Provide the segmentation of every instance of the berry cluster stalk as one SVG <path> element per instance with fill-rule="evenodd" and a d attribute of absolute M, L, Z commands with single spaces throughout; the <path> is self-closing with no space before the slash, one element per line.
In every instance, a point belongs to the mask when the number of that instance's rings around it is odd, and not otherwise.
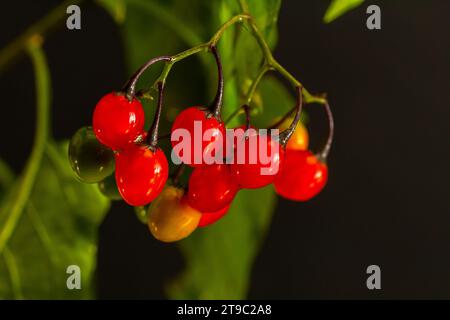
<path fill-rule="evenodd" d="M 295 108 L 296 108 L 296 112 L 293 120 L 288 129 L 280 133 L 279 137 L 281 146 L 285 146 L 290 138 L 294 132 L 300 119 L 300 115 L 302 110 L 303 102 L 303 100 L 302 87 L 300 86 L 296 88 L 297 90 L 297 100 Z"/>

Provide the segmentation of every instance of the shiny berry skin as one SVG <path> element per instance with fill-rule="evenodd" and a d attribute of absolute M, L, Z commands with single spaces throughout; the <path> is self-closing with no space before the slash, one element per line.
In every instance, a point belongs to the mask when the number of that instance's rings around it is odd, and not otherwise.
<path fill-rule="evenodd" d="M 116 154 L 116 170 L 115 174 L 117 186 L 122 197 L 127 203 L 133 206 L 141 206 L 149 203 L 156 198 L 163 188 L 168 178 L 168 162 L 162 150 L 158 148 L 153 151 L 149 146 L 143 145 L 131 145 L 130 147 Z"/>
<path fill-rule="evenodd" d="M 204 154 L 215 156 L 214 149 L 222 153 L 225 136 L 225 127 L 224 123 L 216 118 L 206 110 L 202 109 L 199 107 L 189 107 L 181 112 L 174 121 L 171 131 L 171 141 L 174 148 L 183 141 L 181 137 L 179 141 L 173 140 L 175 131 L 179 129 L 186 129 L 190 134 L 190 154 L 185 154 L 181 150 L 179 155 L 182 162 L 190 166 L 195 167 L 205 166 L 207 165 L 204 160 Z M 210 141 L 203 141 L 203 135 L 208 129 L 212 129 Z M 198 130 L 194 129 L 196 124 L 198 126 Z M 218 140 L 219 135 L 221 135 L 222 140 Z M 219 148 L 214 148 L 216 144 Z"/>
<path fill-rule="evenodd" d="M 101 193 L 109 199 L 112 200 L 122 200 L 122 197 L 118 189 L 115 178 L 115 175 L 110 175 L 103 180 L 98 183 L 98 187 Z"/>
<path fill-rule="evenodd" d="M 328 178 L 328 169 L 326 164 L 322 162 L 313 154 L 309 151 L 295 150 L 287 150 L 285 160 L 283 171 L 277 177 L 274 183 L 276 192 L 281 196 L 288 199 L 296 201 L 306 201 L 317 195 L 325 186 Z"/>
<path fill-rule="evenodd" d="M 195 168 L 189 179 L 188 195 L 189 204 L 194 208 L 202 212 L 215 212 L 229 205 L 234 198 L 238 190 L 238 186 L 231 174 L 229 165 L 223 164 L 214 164 L 208 166 Z"/>
<path fill-rule="evenodd" d="M 190 235 L 197 227 L 201 217 L 201 213 L 189 206 L 183 195 L 183 190 L 171 186 L 167 186 L 149 207 L 148 216 L 148 224 L 150 231 L 155 238 L 164 242 L 172 242 L 180 240 Z"/>
<path fill-rule="evenodd" d="M 91 127 L 82 127 L 74 134 L 70 141 L 68 153 L 69 157 L 69 161 L 78 178 L 83 182 L 90 183 L 95 183 L 101 181 L 114 172 L 114 152 L 100 143 L 95 136 Z"/>
<path fill-rule="evenodd" d="M 303 125 L 303 123 L 299 121 L 294 132 L 288 141 L 286 145 L 286 149 L 297 150 L 308 150 L 309 144 L 309 136 L 307 128 Z M 292 118 L 285 120 L 279 127 L 280 132 L 286 130 L 290 125 L 292 121 Z"/>
<path fill-rule="evenodd" d="M 199 222 L 198 227 L 204 227 L 214 223 L 221 219 L 228 211 L 230 207 L 231 206 L 226 206 L 218 211 L 211 213 L 203 213 Z"/>
<path fill-rule="evenodd" d="M 284 151 L 275 137 L 268 135 L 264 136 L 259 134 L 256 130 L 249 129 L 247 138 L 242 139 L 236 144 L 236 148 L 234 154 L 234 163 L 230 165 L 232 174 L 239 187 L 251 189 L 260 188 L 270 184 L 275 180 L 277 174 L 281 171 L 284 159 Z M 260 157 L 260 148 L 263 148 L 263 157 Z M 239 150 L 243 150 L 240 152 L 244 156 L 240 156 Z M 263 144 L 267 144 L 264 149 Z"/>
<path fill-rule="evenodd" d="M 100 142 L 114 150 L 120 150 L 127 147 L 131 143 L 135 141 L 143 132 L 145 117 L 144 111 L 141 102 L 135 98 L 130 102 L 125 95 L 112 92 L 102 97 L 95 107 L 93 118 L 93 128 L 96 136 Z"/>

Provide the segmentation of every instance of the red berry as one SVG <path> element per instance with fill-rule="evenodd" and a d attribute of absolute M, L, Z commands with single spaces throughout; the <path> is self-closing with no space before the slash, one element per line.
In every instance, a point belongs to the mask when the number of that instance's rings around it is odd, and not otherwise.
<path fill-rule="evenodd" d="M 206 226 L 214 223 L 223 217 L 228 211 L 230 207 L 229 205 L 223 208 L 218 211 L 211 213 L 203 213 L 201 217 L 199 222 L 198 227 L 204 227 Z"/>
<path fill-rule="evenodd" d="M 214 164 L 208 166 L 195 168 L 190 177 L 189 181 L 188 198 L 190 206 L 202 212 L 215 212 L 229 205 L 232 201 L 238 190 L 238 186 L 231 175 L 229 166 L 225 164 Z"/>
<path fill-rule="evenodd" d="M 205 166 L 204 155 L 207 154 L 215 157 L 214 149 L 216 144 L 220 143 L 222 146 L 217 149 L 222 149 L 224 138 L 225 140 L 225 126 L 223 122 L 219 120 L 206 110 L 203 110 L 198 107 L 189 107 L 181 112 L 174 121 L 171 131 L 172 146 L 175 148 L 178 144 L 182 143 L 189 147 L 189 152 L 184 153 L 185 149 L 180 151 L 178 155 L 182 162 L 193 167 Z M 183 143 L 181 138 L 177 141 L 178 137 L 174 136 L 174 131 L 184 129 L 189 133 L 190 142 Z M 211 128 L 211 136 L 210 141 L 203 141 L 203 134 Z M 221 152 L 223 150 L 216 150 Z"/>
<path fill-rule="evenodd" d="M 280 170 L 283 163 L 284 151 L 275 137 L 270 135 L 265 135 L 259 134 L 255 129 L 249 129 L 247 138 L 241 139 L 236 145 L 234 153 L 234 162 L 231 166 L 231 171 L 237 182 L 241 188 L 247 188 L 251 189 L 263 187 L 273 182 Z"/>
<path fill-rule="evenodd" d="M 155 152 L 147 146 L 143 145 L 131 145 L 130 147 L 120 152 L 116 156 L 116 180 L 119 191 L 125 201 L 129 204 L 135 206 L 140 206 L 148 204 L 160 193 L 164 186 L 168 177 L 168 162 L 162 150 L 158 148 Z"/>
<path fill-rule="evenodd" d="M 287 149 L 283 171 L 277 177 L 274 183 L 275 188 L 277 193 L 283 197 L 291 200 L 300 201 L 305 201 L 310 199 L 319 193 L 326 184 L 328 176 L 328 169 L 326 164 L 322 162 L 313 154 L 309 151 L 299 150 L 291 150 Z"/>
<path fill-rule="evenodd" d="M 102 97 L 95 107 L 93 118 L 93 129 L 97 138 L 100 142 L 114 150 L 119 150 L 124 148 L 129 144 L 135 141 L 143 131 L 145 116 L 141 102 L 135 98 L 130 102 L 123 94 L 112 92 Z"/>

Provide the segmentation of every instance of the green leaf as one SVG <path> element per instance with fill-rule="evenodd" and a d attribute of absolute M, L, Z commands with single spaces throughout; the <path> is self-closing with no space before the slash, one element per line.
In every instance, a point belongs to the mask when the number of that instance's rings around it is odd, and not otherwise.
<path fill-rule="evenodd" d="M 113 18 L 116 22 L 116 23 L 120 24 L 124 22 L 126 17 L 126 5 L 124 1 L 125 0 L 96 0 L 99 5 L 103 7 L 106 11 L 108 11 Z"/>
<path fill-rule="evenodd" d="M 333 21 L 342 15 L 351 10 L 357 7 L 362 4 L 365 0 L 332 0 L 331 4 L 330 4 L 325 13 L 323 20 L 325 23 L 329 23 Z"/>
<path fill-rule="evenodd" d="M 22 298 L 29 299 L 85 299 L 94 297 L 94 291 L 93 280 L 95 268 L 97 241 L 97 229 L 109 207 L 109 201 L 100 194 L 96 184 L 84 184 L 77 181 L 70 167 L 67 157 L 67 143 L 58 146 L 51 144 L 47 144 L 43 161 L 39 167 L 33 189 L 26 203 L 22 217 L 11 236 L 0 259 L 0 299 Z M 69 290 L 65 284 L 69 275 L 65 272 L 69 265 L 78 265 L 81 270 L 81 290 Z M 12 186 L 10 193 L 16 189 Z"/>
<path fill-rule="evenodd" d="M 0 199 L 1 201 L 3 195 L 8 189 L 12 184 L 14 180 L 14 175 L 13 171 L 9 168 L 8 164 L 1 159 L 0 160 Z"/>
<path fill-rule="evenodd" d="M 271 216 L 275 203 L 275 196 L 271 186 L 262 189 L 252 190 L 240 190 L 226 216 L 214 224 L 197 230 L 189 237 L 180 243 L 180 247 L 186 259 L 186 271 L 168 287 L 169 296 L 176 299 L 244 299 L 247 293 L 253 262 L 259 250 L 270 222 Z"/>

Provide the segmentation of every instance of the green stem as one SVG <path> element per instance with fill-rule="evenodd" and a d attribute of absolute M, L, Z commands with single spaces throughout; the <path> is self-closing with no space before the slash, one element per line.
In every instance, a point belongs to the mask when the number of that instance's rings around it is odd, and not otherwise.
<path fill-rule="evenodd" d="M 233 25 L 242 21 L 252 19 L 249 15 L 244 14 L 240 14 L 233 17 L 223 24 L 218 30 L 211 38 L 209 41 L 195 46 L 182 52 L 172 56 L 171 60 L 166 63 L 162 72 L 158 78 L 154 83 L 153 87 L 156 88 L 157 83 L 161 83 L 165 84 L 167 78 L 174 64 L 186 58 L 201 52 L 205 52 L 211 48 L 216 46 L 221 37 L 226 30 Z"/>
<path fill-rule="evenodd" d="M 4 257 L 5 263 L 9 273 L 11 282 L 11 286 L 15 299 L 18 300 L 23 299 L 23 296 L 21 288 L 22 287 L 19 269 L 17 262 L 11 250 L 7 247 L 5 247 L 4 252 Z"/>
<path fill-rule="evenodd" d="M 35 136 L 32 153 L 27 161 L 26 166 L 18 184 L 17 191 L 10 200 L 11 206 L 6 206 L 8 212 L 2 212 L 0 215 L 5 215 L 6 219 L 4 224 L 0 230 L 0 254 L 3 252 L 21 217 L 30 194 L 34 185 L 38 170 L 39 169 L 49 135 L 49 119 L 50 97 L 50 80 L 48 68 L 44 53 L 41 47 L 41 43 L 42 39 L 35 37 L 30 39 L 27 45 L 28 52 L 32 60 L 35 71 L 36 92 L 37 102 L 37 114 Z"/>
<path fill-rule="evenodd" d="M 0 72 L 4 70 L 12 60 L 24 52 L 30 39 L 37 34 L 44 35 L 53 27 L 62 21 L 67 17 L 66 8 L 70 5 L 78 5 L 84 0 L 67 0 L 62 3 L 51 11 L 43 18 L 28 28 L 12 42 L 0 51 Z"/>
<path fill-rule="evenodd" d="M 266 64 L 263 64 L 254 80 L 253 81 L 249 89 L 245 99 L 244 105 L 234 110 L 225 121 L 225 124 L 227 124 L 237 116 L 240 114 L 244 113 L 245 109 L 242 107 L 246 106 L 249 107 L 253 98 L 255 92 L 258 85 L 264 76 L 268 71 L 272 69 L 271 67 Z"/>
<path fill-rule="evenodd" d="M 154 86 L 156 89 L 156 85 L 159 83 L 165 84 L 167 78 L 174 64 L 188 57 L 198 53 L 201 52 L 205 51 L 208 49 L 208 45 L 209 44 L 205 43 L 204 44 L 198 45 L 182 52 L 175 55 L 171 57 L 170 61 L 166 62 L 162 72 L 156 81 L 155 81 Z"/>
<path fill-rule="evenodd" d="M 266 73 L 270 70 L 271 70 L 271 67 L 266 64 L 264 64 L 261 68 L 256 77 L 253 81 L 248 91 L 247 95 L 245 99 L 245 104 L 250 106 L 252 99 L 258 85 Z"/>
<path fill-rule="evenodd" d="M 251 16 L 247 14 L 240 14 L 233 17 L 223 24 L 220 29 L 216 32 L 210 40 L 209 42 L 209 46 L 216 46 L 221 37 L 225 31 L 226 30 L 233 25 L 237 23 L 239 23 L 245 20 L 250 20 Z"/>
<path fill-rule="evenodd" d="M 300 81 L 299 81 L 290 73 L 274 58 L 270 48 L 264 38 L 261 32 L 257 26 L 253 18 L 248 20 L 249 25 L 253 35 L 257 41 L 260 46 L 263 53 L 266 64 L 281 74 L 285 79 L 289 81 L 294 88 L 301 87 L 303 88 L 303 94 L 305 103 L 316 103 L 325 104 L 327 99 L 312 95 L 307 89 L 306 90 Z M 247 4 L 246 0 L 239 0 L 239 2 L 241 9 L 244 13 L 249 14 L 248 4 Z"/>

